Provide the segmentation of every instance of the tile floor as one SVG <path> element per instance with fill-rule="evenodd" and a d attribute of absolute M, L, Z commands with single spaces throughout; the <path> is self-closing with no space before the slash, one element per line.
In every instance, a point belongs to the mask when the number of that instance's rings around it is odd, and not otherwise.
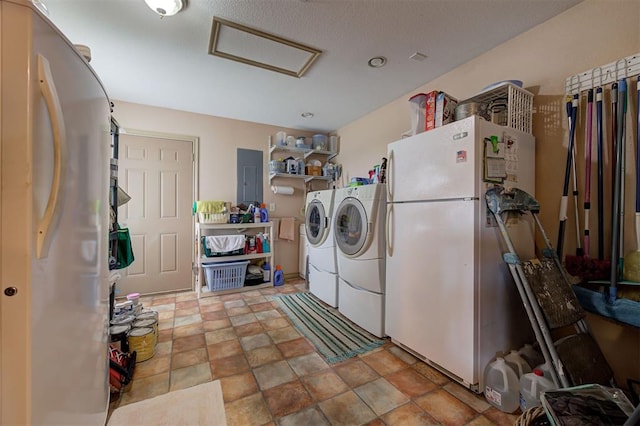
<path fill-rule="evenodd" d="M 271 287 L 224 295 L 208 295 L 197 300 L 194 292 L 175 293 L 141 298 L 143 305 L 159 312 L 159 336 L 155 356 L 136 365 L 133 382 L 127 392 L 112 397 L 110 411 L 120 406 L 217 379 L 221 382 L 228 425 L 456 425 L 513 425 L 518 414 L 505 414 L 486 403 L 483 397 L 472 393 L 390 342 L 377 349 L 337 364 L 327 364 L 315 349 L 294 327 L 272 298 L 272 294 L 305 291 L 305 284 L 301 280 L 288 282 L 280 287 Z"/>

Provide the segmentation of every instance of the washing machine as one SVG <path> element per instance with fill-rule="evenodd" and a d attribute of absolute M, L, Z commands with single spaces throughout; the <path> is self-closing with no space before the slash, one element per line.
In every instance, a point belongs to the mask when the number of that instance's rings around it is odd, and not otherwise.
<path fill-rule="evenodd" d="M 313 191 L 308 193 L 306 202 L 305 215 L 305 225 L 308 248 L 308 284 L 310 292 L 332 307 L 338 307 L 338 283 L 335 238 L 334 240 L 332 221 L 335 190 L 329 190 Z"/>
<path fill-rule="evenodd" d="M 384 337 L 385 259 L 385 249 L 386 192 L 384 184 L 367 185 L 337 189 L 335 196 L 335 210 L 333 224 L 335 238 L 338 270 L 338 311 L 364 329 L 379 337 Z"/>

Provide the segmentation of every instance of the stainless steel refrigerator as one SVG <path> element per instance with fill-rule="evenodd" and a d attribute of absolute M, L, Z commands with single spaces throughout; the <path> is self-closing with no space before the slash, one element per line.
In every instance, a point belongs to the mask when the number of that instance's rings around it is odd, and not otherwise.
<path fill-rule="evenodd" d="M 502 256 L 504 249 L 499 231 L 488 215 L 484 198 L 485 190 L 492 185 L 515 186 L 534 194 L 534 139 L 531 135 L 496 125 L 473 116 L 393 143 L 388 145 L 387 198 L 387 238 L 386 277 L 387 289 L 385 311 L 386 333 L 398 344 L 474 391 L 482 391 L 483 369 L 497 353 L 517 348 L 531 337 L 532 333 L 519 296 Z M 519 252 L 525 259 L 534 256 L 533 226 L 529 221 L 512 219 L 509 223 L 509 230 Z"/>
<path fill-rule="evenodd" d="M 109 395 L 108 372 L 108 242 L 110 111 L 107 95 L 91 67 L 60 32 L 27 0 L 0 0 L 1 107 L 0 112 L 1 151 L 0 252 L 2 291 L 0 295 L 0 424 L 105 424 Z"/>

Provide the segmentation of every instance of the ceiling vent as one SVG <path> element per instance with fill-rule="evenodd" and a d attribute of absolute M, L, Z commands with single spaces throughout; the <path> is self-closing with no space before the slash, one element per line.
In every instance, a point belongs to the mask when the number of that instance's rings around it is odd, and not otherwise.
<path fill-rule="evenodd" d="M 214 17 L 212 27 L 209 49 L 209 54 L 231 60 L 296 77 L 301 77 L 318 57 L 322 51 L 309 46 L 236 23 Z"/>

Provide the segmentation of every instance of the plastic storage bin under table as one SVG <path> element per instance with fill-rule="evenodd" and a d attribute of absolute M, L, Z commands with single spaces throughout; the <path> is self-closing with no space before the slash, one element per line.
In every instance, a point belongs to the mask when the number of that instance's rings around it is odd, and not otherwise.
<path fill-rule="evenodd" d="M 209 291 L 216 291 L 240 288 L 244 286 L 244 284 L 247 268 L 249 261 L 222 262 L 214 263 L 206 263 L 201 265 L 204 270 L 205 276 L 205 281 Z"/>

